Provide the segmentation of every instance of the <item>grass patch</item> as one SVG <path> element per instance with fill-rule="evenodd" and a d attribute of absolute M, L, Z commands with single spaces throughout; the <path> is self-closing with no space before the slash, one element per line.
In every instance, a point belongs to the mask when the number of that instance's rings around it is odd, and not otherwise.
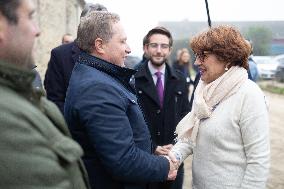
<path fill-rule="evenodd" d="M 263 85 L 265 84 L 261 84 L 259 85 L 261 89 L 269 92 L 277 94 L 284 95 L 284 87 L 274 86 L 276 85 L 271 84 Z"/>

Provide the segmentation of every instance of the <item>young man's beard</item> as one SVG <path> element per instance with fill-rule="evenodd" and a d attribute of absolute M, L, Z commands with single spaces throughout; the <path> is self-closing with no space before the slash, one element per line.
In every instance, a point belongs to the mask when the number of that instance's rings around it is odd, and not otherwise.
<path fill-rule="evenodd" d="M 152 64 L 156 67 L 159 67 L 163 65 L 163 64 L 168 60 L 164 59 L 163 60 L 158 62 L 154 61 L 155 60 L 151 57 L 150 56 L 150 60 Z"/>

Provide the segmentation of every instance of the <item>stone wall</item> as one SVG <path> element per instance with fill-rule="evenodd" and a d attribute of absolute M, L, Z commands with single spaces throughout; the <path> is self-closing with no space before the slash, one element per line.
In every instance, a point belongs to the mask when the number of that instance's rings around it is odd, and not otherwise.
<path fill-rule="evenodd" d="M 61 43 L 61 38 L 65 33 L 69 33 L 76 37 L 76 33 L 80 18 L 80 15 L 84 2 L 85 1 L 79 0 L 34 0 L 37 8 L 35 18 L 38 24 L 41 31 L 40 37 L 36 40 L 35 47 L 35 61 L 39 72 L 43 81 L 44 76 L 50 56 L 50 53 L 53 48 L 59 46 Z"/>

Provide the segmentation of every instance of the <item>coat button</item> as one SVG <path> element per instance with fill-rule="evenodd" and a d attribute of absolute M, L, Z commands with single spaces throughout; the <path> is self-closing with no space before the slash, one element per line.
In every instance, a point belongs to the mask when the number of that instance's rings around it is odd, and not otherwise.
<path fill-rule="evenodd" d="M 159 114 L 160 114 L 161 110 L 159 108 L 156 113 Z"/>
<path fill-rule="evenodd" d="M 175 131 L 174 133 L 174 138 L 177 138 L 178 136 L 178 135 Z"/>
<path fill-rule="evenodd" d="M 162 135 L 161 134 L 158 130 L 157 135 L 158 136 Z"/>
<path fill-rule="evenodd" d="M 138 94 L 142 94 L 142 91 L 140 90 L 139 89 Z"/>

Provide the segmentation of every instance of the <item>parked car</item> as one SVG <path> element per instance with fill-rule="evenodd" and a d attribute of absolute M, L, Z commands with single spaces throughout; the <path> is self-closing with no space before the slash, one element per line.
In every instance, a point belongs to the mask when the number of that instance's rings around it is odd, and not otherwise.
<path fill-rule="evenodd" d="M 275 76 L 276 80 L 280 82 L 284 82 L 284 55 L 279 55 L 275 57 L 276 61 L 280 62 L 279 63 L 276 70 Z"/>
<path fill-rule="evenodd" d="M 253 60 L 256 62 L 258 70 L 259 75 L 259 79 L 273 79 L 275 78 L 275 74 L 277 67 L 279 63 L 276 61 L 270 56 L 253 56 Z"/>

